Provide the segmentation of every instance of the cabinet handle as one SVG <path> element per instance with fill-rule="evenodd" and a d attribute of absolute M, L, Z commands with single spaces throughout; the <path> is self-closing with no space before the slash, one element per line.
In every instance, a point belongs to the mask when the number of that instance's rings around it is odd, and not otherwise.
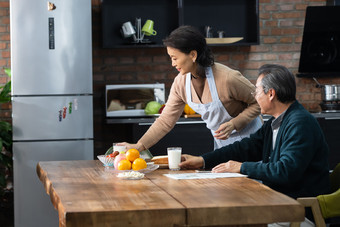
<path fill-rule="evenodd" d="M 340 120 L 340 117 L 325 117 L 325 120 Z"/>
<path fill-rule="evenodd" d="M 182 122 L 176 122 L 176 124 L 205 124 L 205 122 L 203 121 L 186 121 Z"/>
<path fill-rule="evenodd" d="M 182 124 L 180 125 L 189 124 L 205 124 L 205 122 L 203 121 L 185 121 L 181 122 L 177 122 L 175 123 L 179 125 Z M 137 124 L 141 126 L 145 125 L 144 126 L 148 125 L 152 125 L 154 123 L 139 123 Z"/>

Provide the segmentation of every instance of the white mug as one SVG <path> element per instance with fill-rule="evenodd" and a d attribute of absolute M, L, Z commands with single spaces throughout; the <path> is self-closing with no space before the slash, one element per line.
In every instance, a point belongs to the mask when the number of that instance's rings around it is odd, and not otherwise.
<path fill-rule="evenodd" d="M 132 25 L 130 21 L 126 22 L 122 25 L 122 30 L 121 30 L 123 35 L 125 38 L 130 37 L 135 34 L 136 34 L 136 32 Z"/>
<path fill-rule="evenodd" d="M 169 169 L 172 170 L 180 170 L 179 163 L 181 162 L 181 158 L 182 148 L 180 147 L 169 147 L 168 149 L 167 147 L 168 159 Z"/>

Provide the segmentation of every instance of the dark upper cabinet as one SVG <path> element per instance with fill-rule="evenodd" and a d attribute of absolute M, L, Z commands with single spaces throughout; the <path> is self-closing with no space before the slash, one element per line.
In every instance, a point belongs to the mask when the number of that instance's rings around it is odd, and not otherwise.
<path fill-rule="evenodd" d="M 212 37 L 206 40 L 210 46 L 229 45 L 254 45 L 259 43 L 259 5 L 258 0 L 162 0 L 102 0 L 102 26 L 103 48 L 150 47 L 159 47 L 163 46 L 162 41 L 173 30 L 181 25 L 191 25 L 197 27 L 206 36 L 205 27 L 207 26 L 211 27 Z M 149 19 L 154 21 L 154 29 L 158 34 L 154 36 L 144 36 L 145 41 L 136 43 L 132 37 L 124 38 L 121 32 L 121 28 L 124 22 L 130 21 L 135 27 L 136 18 L 141 18 L 141 26 L 143 26 L 146 20 Z M 218 32 L 223 31 L 224 37 L 219 39 Z"/>

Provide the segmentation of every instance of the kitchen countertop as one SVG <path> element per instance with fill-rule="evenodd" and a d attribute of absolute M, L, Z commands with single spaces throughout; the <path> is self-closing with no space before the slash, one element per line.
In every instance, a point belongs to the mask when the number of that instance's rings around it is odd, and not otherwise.
<path fill-rule="evenodd" d="M 125 117 L 120 118 L 107 118 L 106 121 L 107 124 L 124 124 L 128 123 L 135 124 L 149 124 L 154 122 L 157 117 Z M 178 121 L 176 122 L 184 124 L 187 123 L 193 124 L 194 123 L 204 123 L 202 119 L 199 117 L 188 118 L 180 117 Z"/>
<path fill-rule="evenodd" d="M 311 113 L 314 117 L 319 118 L 334 119 L 340 119 L 340 112 L 318 112 L 316 113 Z"/>
<path fill-rule="evenodd" d="M 332 119 L 340 119 L 340 112 L 318 112 L 316 113 L 311 113 L 315 118 L 319 118 Z M 272 117 L 269 115 L 262 115 L 262 116 L 264 120 L 265 121 Z"/>
<path fill-rule="evenodd" d="M 123 117 L 119 118 L 107 118 L 106 121 L 107 124 L 124 124 L 128 123 L 133 124 L 150 124 L 154 122 L 157 117 Z M 340 119 L 340 112 L 318 112 L 316 113 L 311 113 L 314 117 L 318 118 L 333 119 Z M 180 117 L 178 121 L 176 122 L 179 124 L 199 124 L 204 123 L 202 119 L 199 117 L 188 118 Z M 271 116 L 269 115 L 262 115 L 264 121 L 268 120 Z"/>

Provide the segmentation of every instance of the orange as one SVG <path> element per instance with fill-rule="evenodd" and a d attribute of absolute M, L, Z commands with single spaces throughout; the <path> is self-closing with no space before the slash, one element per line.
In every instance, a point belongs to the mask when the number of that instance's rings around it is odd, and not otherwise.
<path fill-rule="evenodd" d="M 137 160 L 136 158 L 132 164 L 132 169 L 135 171 L 137 171 L 141 169 L 145 169 L 147 166 L 147 164 L 145 160 L 141 158 L 137 158 Z"/>
<path fill-rule="evenodd" d="M 125 159 L 123 160 L 121 160 L 118 164 L 118 170 L 130 170 L 131 168 L 131 162 Z"/>
<path fill-rule="evenodd" d="M 187 103 L 184 108 L 184 113 L 188 115 L 196 114 L 195 113 L 195 112 Z"/>
<path fill-rule="evenodd" d="M 126 153 L 126 159 L 130 161 L 131 162 L 132 162 L 136 159 L 140 157 L 140 154 L 138 150 L 136 149 L 129 149 Z"/>

